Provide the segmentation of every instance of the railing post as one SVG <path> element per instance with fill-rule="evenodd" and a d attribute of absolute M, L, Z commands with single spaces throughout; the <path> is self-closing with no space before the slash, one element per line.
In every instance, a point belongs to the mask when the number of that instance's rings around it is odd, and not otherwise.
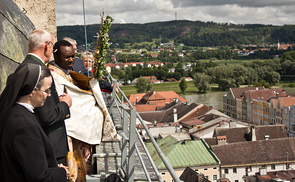
<path fill-rule="evenodd" d="M 127 140 L 128 132 L 128 113 L 124 108 L 123 110 L 123 129 L 122 134 L 123 132 L 122 143 L 122 151 L 121 149 L 122 153 L 121 162 L 121 167 L 123 170 L 126 176 L 127 174 L 127 154 L 128 138 Z"/>
<path fill-rule="evenodd" d="M 134 175 L 135 169 L 134 165 L 135 159 L 135 154 L 136 150 L 135 146 L 136 134 L 135 132 L 136 128 L 136 112 L 135 108 L 131 108 L 130 118 L 129 131 L 129 151 L 128 168 L 128 182 L 134 182 Z"/>
<path fill-rule="evenodd" d="M 112 83 L 113 83 L 113 87 L 112 92 L 111 101 L 109 111 L 109 113 L 112 117 L 112 111 L 114 102 L 116 98 L 115 94 L 116 94 L 117 81 L 115 78 Z"/>

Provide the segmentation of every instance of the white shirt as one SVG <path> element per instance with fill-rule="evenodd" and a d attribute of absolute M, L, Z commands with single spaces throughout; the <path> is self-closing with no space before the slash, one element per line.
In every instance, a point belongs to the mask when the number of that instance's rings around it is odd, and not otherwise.
<path fill-rule="evenodd" d="M 28 55 L 31 55 L 36 57 L 40 60 L 45 64 L 43 60 L 37 55 L 32 53 L 28 53 Z"/>
<path fill-rule="evenodd" d="M 23 106 L 29 110 L 30 112 L 34 113 L 34 109 L 33 111 L 34 107 L 32 105 L 25 103 L 19 102 L 17 102 L 15 103 Z"/>

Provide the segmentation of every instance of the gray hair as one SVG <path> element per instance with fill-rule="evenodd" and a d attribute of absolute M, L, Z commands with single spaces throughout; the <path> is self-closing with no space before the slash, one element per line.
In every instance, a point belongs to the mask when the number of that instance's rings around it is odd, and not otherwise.
<path fill-rule="evenodd" d="M 88 58 L 94 59 L 94 57 L 92 53 L 88 52 L 87 53 L 86 55 L 86 52 L 83 52 L 83 54 L 81 56 L 82 61 L 83 59 L 87 59 L 87 55 L 88 55 Z"/>
<path fill-rule="evenodd" d="M 35 51 L 36 50 L 42 47 L 45 42 L 51 41 L 51 35 L 48 31 L 44 30 L 40 30 L 36 29 L 37 30 L 32 31 L 30 35 L 29 34 L 28 42 L 29 52 Z"/>
<path fill-rule="evenodd" d="M 64 37 L 63 40 L 65 40 L 69 42 L 73 45 L 75 44 L 76 46 L 77 44 L 76 40 L 73 39 L 68 37 Z"/>

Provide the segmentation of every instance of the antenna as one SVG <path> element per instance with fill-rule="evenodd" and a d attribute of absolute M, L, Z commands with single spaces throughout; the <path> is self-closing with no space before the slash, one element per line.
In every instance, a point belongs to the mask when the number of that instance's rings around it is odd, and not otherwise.
<path fill-rule="evenodd" d="M 175 11 L 175 20 L 177 20 L 177 13 Z"/>

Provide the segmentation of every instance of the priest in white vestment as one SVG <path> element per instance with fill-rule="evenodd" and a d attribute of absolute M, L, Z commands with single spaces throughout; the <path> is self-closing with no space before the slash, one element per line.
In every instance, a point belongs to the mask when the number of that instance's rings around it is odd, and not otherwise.
<path fill-rule="evenodd" d="M 85 175 L 91 173 L 91 156 L 94 148 L 90 146 L 100 144 L 101 141 L 118 141 L 122 138 L 117 133 L 107 109 L 104 102 L 99 85 L 98 81 L 94 79 L 91 79 L 84 75 L 71 71 L 70 71 L 74 63 L 75 57 L 75 53 L 74 49 L 70 43 L 64 40 L 60 40 L 54 44 L 54 55 L 55 63 L 48 64 L 55 82 L 58 95 L 62 95 L 65 91 L 72 97 L 71 118 L 65 120 L 66 127 L 69 143 L 70 152 L 68 154 L 67 158 L 70 174 L 73 176 L 71 181 L 85 181 Z"/>

